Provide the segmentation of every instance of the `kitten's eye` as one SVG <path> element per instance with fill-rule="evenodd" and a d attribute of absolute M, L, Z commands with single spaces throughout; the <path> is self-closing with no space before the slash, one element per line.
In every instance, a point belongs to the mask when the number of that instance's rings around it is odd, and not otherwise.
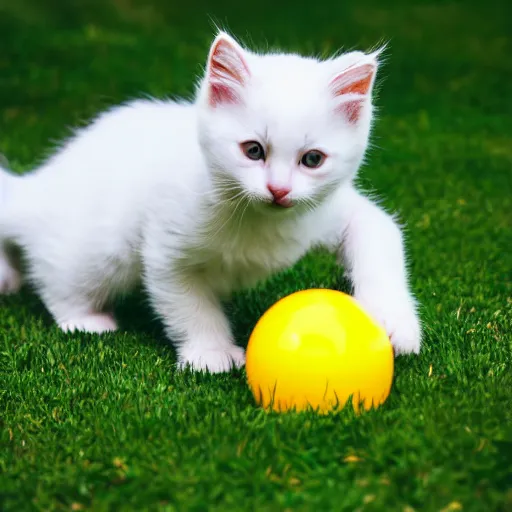
<path fill-rule="evenodd" d="M 311 150 L 304 154 L 301 159 L 301 164 L 309 168 L 316 168 L 320 167 L 323 163 L 326 157 L 322 152 L 315 150 Z"/>
<path fill-rule="evenodd" d="M 247 157 L 252 160 L 265 160 L 265 153 L 261 144 L 255 141 L 247 141 L 240 144 L 242 150 Z"/>

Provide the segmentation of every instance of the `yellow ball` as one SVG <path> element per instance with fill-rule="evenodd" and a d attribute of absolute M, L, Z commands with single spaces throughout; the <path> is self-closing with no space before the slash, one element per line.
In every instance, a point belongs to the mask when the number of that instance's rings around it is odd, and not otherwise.
<path fill-rule="evenodd" d="M 394 367 L 394 356 L 392 346 L 384 329 L 373 320 L 351 296 L 338 291 L 323 289 L 310 289 L 291 294 L 277 302 L 260 318 L 249 339 L 246 357 L 246 371 L 249 386 L 258 404 L 276 411 L 296 410 L 300 411 L 311 407 L 321 413 L 326 413 L 337 407 L 342 408 L 351 395 L 354 409 L 358 413 L 360 402 L 366 410 L 378 406 L 386 400 L 391 390 Z"/>

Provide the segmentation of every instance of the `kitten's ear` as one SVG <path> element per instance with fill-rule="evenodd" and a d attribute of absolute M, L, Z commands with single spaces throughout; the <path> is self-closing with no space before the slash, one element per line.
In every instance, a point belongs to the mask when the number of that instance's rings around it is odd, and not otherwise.
<path fill-rule="evenodd" d="M 336 74 L 331 80 L 329 85 L 331 92 L 337 103 L 336 110 L 347 118 L 350 123 L 354 124 L 358 122 L 365 104 L 370 102 L 372 91 L 377 69 L 377 52 L 370 55 L 366 55 L 356 52 L 352 55 L 348 55 L 340 59 L 346 66 L 344 70 Z M 354 58 L 356 62 L 350 63 Z"/>
<path fill-rule="evenodd" d="M 245 58 L 245 52 L 237 42 L 226 33 L 220 32 L 212 44 L 209 55 L 208 60 L 206 77 L 208 89 L 208 99 L 211 106 L 215 106 L 226 103 L 241 103 L 241 92 L 250 75 L 249 71 Z"/>

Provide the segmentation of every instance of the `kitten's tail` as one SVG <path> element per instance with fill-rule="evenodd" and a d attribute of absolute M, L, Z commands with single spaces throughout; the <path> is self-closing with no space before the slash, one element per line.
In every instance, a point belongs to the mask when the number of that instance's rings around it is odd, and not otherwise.
<path fill-rule="evenodd" d="M 8 241 L 15 241 L 21 232 L 32 225 L 34 218 L 34 212 L 36 212 L 38 207 L 34 203 L 41 194 L 40 189 L 33 186 L 34 181 L 33 178 L 34 173 L 18 175 L 6 168 L 3 161 L 0 161 L 0 243 Z"/>
<path fill-rule="evenodd" d="M 8 229 L 7 227 L 9 214 L 8 211 L 8 206 L 10 202 L 10 197 L 12 194 L 12 190 L 19 178 L 9 171 L 0 165 L 0 245 L 8 236 Z"/>
<path fill-rule="evenodd" d="M 3 220 L 4 216 L 4 212 L 6 200 L 8 184 L 8 181 L 10 181 L 10 173 L 1 166 L 0 167 L 0 246 L 3 238 L 2 233 L 3 232 L 2 225 L 4 224 Z"/>
<path fill-rule="evenodd" d="M 20 289 L 22 282 L 22 276 L 20 272 L 19 261 L 16 256 L 16 253 L 11 251 L 12 247 L 11 228 L 11 218 L 10 205 L 12 202 L 9 198 L 11 195 L 11 189 L 16 188 L 16 184 L 18 180 L 16 176 L 0 166 L 0 294 L 7 294 L 16 292 Z"/>

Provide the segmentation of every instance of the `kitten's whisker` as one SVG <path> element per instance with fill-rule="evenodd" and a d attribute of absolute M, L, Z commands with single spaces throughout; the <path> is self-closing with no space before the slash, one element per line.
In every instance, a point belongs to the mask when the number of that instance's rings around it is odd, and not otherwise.
<path fill-rule="evenodd" d="M 222 195 L 227 194 L 234 191 L 241 192 L 240 184 L 233 180 L 227 180 L 224 182 L 213 182 L 213 188 L 209 188 L 205 190 L 201 191 L 196 190 L 182 184 L 183 188 L 189 193 L 194 195 L 198 197 L 204 197 L 210 195 Z M 218 194 L 219 191 L 223 194 Z M 233 200 L 233 197 L 228 198 Z M 238 194 L 234 197 L 236 197 L 240 194 Z"/>
<path fill-rule="evenodd" d="M 224 200 L 224 203 L 231 203 L 235 202 L 238 198 L 244 199 L 246 195 L 246 193 L 245 191 L 241 191 L 234 196 Z"/>
<path fill-rule="evenodd" d="M 315 201 L 311 198 L 308 197 L 300 199 L 299 204 L 304 205 L 305 208 L 307 213 L 313 212 L 315 209 L 317 205 Z"/>
<path fill-rule="evenodd" d="M 239 234 L 243 224 L 243 218 L 246 212 L 249 205 L 250 205 L 251 201 L 252 198 L 250 193 L 246 192 L 245 199 L 247 199 L 247 201 L 244 209 L 243 210 L 238 223 L 238 228 L 234 238 L 238 237 L 238 233 Z"/>
<path fill-rule="evenodd" d="M 205 234 L 210 237 L 213 238 L 219 234 L 222 230 L 231 220 L 235 214 L 239 207 L 243 202 L 245 198 L 245 191 L 242 191 L 241 197 L 240 198 L 236 203 L 230 215 L 229 216 L 220 227 L 220 228 L 212 234 L 209 231 Z M 215 224 L 211 227 L 216 227 Z"/>
<path fill-rule="evenodd" d="M 218 200 L 227 201 L 232 201 L 247 192 L 241 189 L 239 185 L 227 186 L 223 185 L 222 187 L 216 187 L 214 190 L 215 195 L 220 199 Z M 233 196 L 230 196 L 229 192 L 235 192 L 239 192 Z"/>

